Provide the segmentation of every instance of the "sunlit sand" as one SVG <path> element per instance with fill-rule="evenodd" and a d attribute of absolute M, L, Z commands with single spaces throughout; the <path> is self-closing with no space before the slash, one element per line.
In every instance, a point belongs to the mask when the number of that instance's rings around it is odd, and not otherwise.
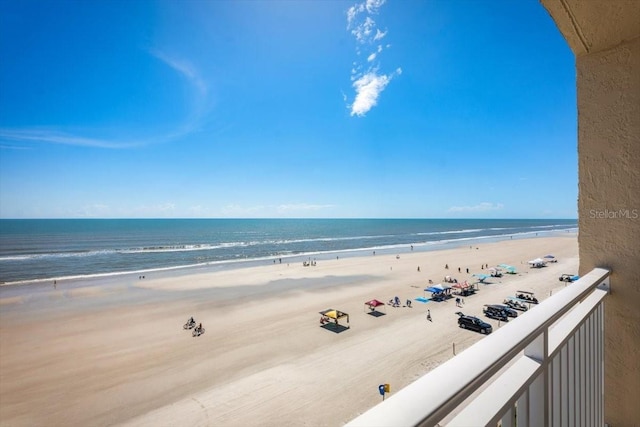
<path fill-rule="evenodd" d="M 482 305 L 501 302 L 517 290 L 533 291 L 540 301 L 567 285 L 557 279 L 562 273 L 577 273 L 577 241 L 573 233 L 565 237 L 539 238 L 467 246 L 435 252 L 405 252 L 397 259 L 395 254 L 333 259 L 305 267 L 300 263 L 267 263 L 263 266 L 207 273 L 150 273 L 143 279 L 133 275 L 101 280 L 58 282 L 55 290 L 52 285 L 3 287 L 0 297 L 0 425 L 15 426 L 52 425 L 236 426 L 335 426 L 343 424 L 382 400 L 377 386 L 390 383 L 392 394 L 451 357 L 453 344 L 459 353 L 483 336 L 457 327 L 457 311 L 479 316 L 499 329 L 498 322 L 482 317 Z M 445 275 L 472 282 L 472 273 L 482 273 L 481 265 L 502 263 L 517 266 L 518 274 L 489 279 L 474 296 L 464 297 L 464 307 L 456 307 L 455 298 L 442 302 L 419 303 L 429 279 L 440 284 Z M 349 313 L 349 328 L 339 333 L 320 327 L 319 312 L 330 308 Z M 413 307 L 385 307 L 383 316 L 370 316 L 364 303 L 375 298 L 385 303 L 397 295 L 402 303 L 411 298 Z M 539 269 L 529 268 L 526 261 L 550 253 L 559 261 Z M 205 334 L 196 338 L 182 326 L 191 315 L 205 327 Z M 425 320 L 429 308 L 433 322 Z M 514 321 L 526 321 L 525 314 Z"/>

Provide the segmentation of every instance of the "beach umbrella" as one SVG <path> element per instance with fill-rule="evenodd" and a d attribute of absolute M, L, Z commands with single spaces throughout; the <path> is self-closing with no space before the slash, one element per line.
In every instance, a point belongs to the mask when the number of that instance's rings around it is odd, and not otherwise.
<path fill-rule="evenodd" d="M 478 280 L 480 283 L 484 283 L 485 280 L 490 277 L 490 275 L 484 274 L 474 274 L 471 276 L 478 278 Z"/>

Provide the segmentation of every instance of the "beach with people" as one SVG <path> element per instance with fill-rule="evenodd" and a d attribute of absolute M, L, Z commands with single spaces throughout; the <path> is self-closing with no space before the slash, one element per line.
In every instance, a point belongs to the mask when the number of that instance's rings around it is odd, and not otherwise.
<path fill-rule="evenodd" d="M 557 280 L 563 274 L 577 274 L 578 250 L 576 233 L 546 237 L 467 243 L 437 251 L 420 251 L 409 246 L 400 254 L 380 251 L 314 260 L 312 266 L 280 256 L 244 268 L 210 269 L 202 267 L 144 273 L 135 273 L 93 278 L 75 278 L 0 287 L 0 425 L 15 426 L 49 425 L 214 426 L 339 426 L 383 400 L 378 386 L 389 383 L 391 395 L 485 336 L 458 327 L 456 312 L 479 317 L 497 330 L 504 324 L 483 315 L 484 304 L 499 304 L 519 291 L 531 292 L 540 301 L 572 284 Z M 509 264 L 517 271 L 475 284 L 476 293 L 460 298 L 455 292 L 440 302 L 432 301 L 426 288 L 451 281 L 476 283 L 478 274 L 500 264 Z M 339 319 L 339 329 L 324 328 L 328 309 L 349 315 Z M 557 261 L 540 268 L 530 268 L 527 261 L 552 253 Z M 373 310 L 366 303 L 375 299 L 386 304 Z M 526 322 L 526 311 L 509 322 Z M 197 323 L 202 333 L 191 333 Z"/>

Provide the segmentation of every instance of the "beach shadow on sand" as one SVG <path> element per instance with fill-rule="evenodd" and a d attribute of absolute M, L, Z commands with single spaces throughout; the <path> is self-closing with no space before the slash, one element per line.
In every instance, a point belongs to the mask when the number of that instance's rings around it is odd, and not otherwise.
<path fill-rule="evenodd" d="M 328 323 L 321 325 L 321 327 L 332 332 L 336 333 L 340 333 L 345 331 L 349 329 L 349 327 L 341 325 L 335 325 L 337 324 L 330 322 L 332 323 Z"/>
<path fill-rule="evenodd" d="M 387 314 L 377 311 L 370 311 L 372 312 L 368 312 L 367 314 L 374 317 L 379 317 L 384 316 Z"/>

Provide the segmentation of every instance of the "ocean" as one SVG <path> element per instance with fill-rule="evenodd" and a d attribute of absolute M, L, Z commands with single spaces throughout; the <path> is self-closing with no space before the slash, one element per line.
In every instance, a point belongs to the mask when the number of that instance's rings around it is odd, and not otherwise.
<path fill-rule="evenodd" d="M 577 220 L 555 219 L 54 219 L 44 220 L 36 219 L 16 220 L 2 219 L 0 223 L 0 284 L 141 272 L 201 265 L 213 268 L 306 260 L 360 255 L 374 251 L 381 254 L 413 250 L 424 251 L 489 241 L 550 235 L 577 231 Z"/>

